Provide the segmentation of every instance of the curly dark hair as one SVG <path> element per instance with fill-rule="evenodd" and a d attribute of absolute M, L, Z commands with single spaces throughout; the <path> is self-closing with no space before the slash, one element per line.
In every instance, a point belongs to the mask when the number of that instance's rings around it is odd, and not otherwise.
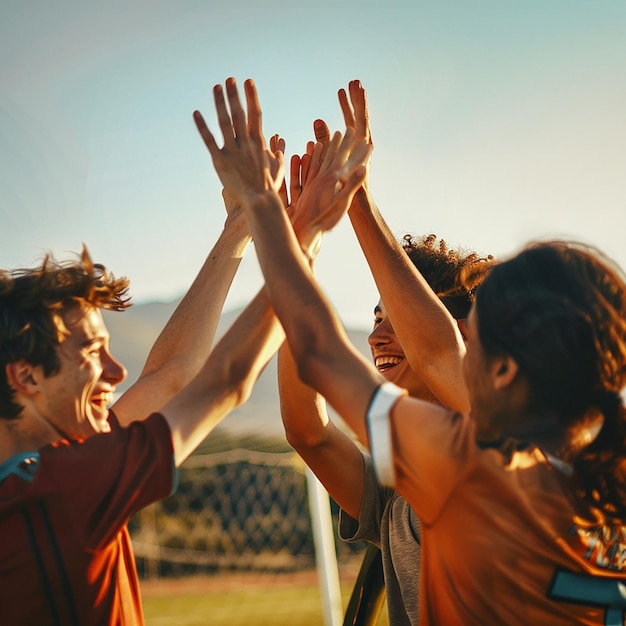
<path fill-rule="evenodd" d="M 439 238 L 434 234 L 418 237 L 407 234 L 402 239 L 402 247 L 413 263 L 455 319 L 463 319 L 467 317 L 476 293 L 477 289 L 497 261 L 492 255 L 482 257 L 478 254 L 460 249 L 450 249 L 445 240 Z"/>
<path fill-rule="evenodd" d="M 127 295 L 130 281 L 126 277 L 116 278 L 101 265 L 92 262 L 86 245 L 76 261 L 57 262 L 51 254 L 46 254 L 40 266 L 30 269 L 0 270 L 0 418 L 16 419 L 23 408 L 14 400 L 15 392 L 7 380 L 5 365 L 23 360 L 34 366 L 42 366 L 46 377 L 57 373 L 60 367 L 57 348 L 68 332 L 62 321 L 62 312 L 71 306 L 92 307 L 120 311 L 130 306 L 130 299 Z"/>
<path fill-rule="evenodd" d="M 476 302 L 480 340 L 486 354 L 507 354 L 512 356 L 527 379 L 531 390 L 529 409 L 549 412 L 557 417 L 561 426 L 565 429 L 597 411 L 604 416 L 602 428 L 593 442 L 581 451 L 574 460 L 576 491 L 578 496 L 608 516 L 626 515 L 626 413 L 621 393 L 626 381 L 626 277 L 617 265 L 594 247 L 576 242 L 550 241 L 531 244 L 515 257 L 493 268 L 478 292 Z"/>

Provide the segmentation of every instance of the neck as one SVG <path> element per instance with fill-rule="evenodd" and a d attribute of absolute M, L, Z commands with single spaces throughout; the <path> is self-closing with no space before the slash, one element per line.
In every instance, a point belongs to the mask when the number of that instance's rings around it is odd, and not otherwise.
<path fill-rule="evenodd" d="M 39 449 L 62 438 L 50 425 L 44 422 L 21 415 L 17 418 L 13 419 L 0 418 L 0 464 L 19 453 L 34 451 Z"/>
<path fill-rule="evenodd" d="M 592 443 L 597 436 L 603 424 L 603 416 L 598 413 L 591 415 L 586 415 L 564 427 L 554 419 L 547 421 L 544 427 L 540 430 L 528 433 L 527 439 L 538 445 L 547 454 L 568 464 L 572 463 L 582 450 Z"/>

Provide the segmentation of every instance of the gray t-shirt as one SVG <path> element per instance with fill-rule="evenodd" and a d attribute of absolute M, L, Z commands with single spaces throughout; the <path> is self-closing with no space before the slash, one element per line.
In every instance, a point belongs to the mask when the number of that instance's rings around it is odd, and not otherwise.
<path fill-rule="evenodd" d="M 392 489 L 381 487 L 377 482 L 371 458 L 364 454 L 364 490 L 358 522 L 341 509 L 339 520 L 339 535 L 344 541 L 354 542 L 364 540 L 376 545 L 381 549 L 390 626 L 406 625 L 417 626 L 419 619 L 419 585 L 421 554 L 421 526 L 419 518 L 402 497 Z"/>

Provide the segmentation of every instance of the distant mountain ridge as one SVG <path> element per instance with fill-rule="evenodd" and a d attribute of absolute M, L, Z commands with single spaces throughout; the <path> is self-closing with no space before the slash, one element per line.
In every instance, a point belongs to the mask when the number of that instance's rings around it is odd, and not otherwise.
<path fill-rule="evenodd" d="M 134 305 L 123 312 L 104 312 L 105 320 L 111 334 L 111 349 L 114 356 L 122 362 L 129 372 L 125 382 L 118 387 L 118 392 L 123 392 L 136 380 L 140 373 L 153 343 L 178 304 L 179 300 L 168 302 L 158 302 Z M 218 427 L 236 437 L 245 436 L 283 437 L 284 433 L 280 417 L 277 381 L 277 364 L 275 355 L 261 375 L 248 402 L 234 411 Z M 351 340 L 358 349 L 369 358 L 370 352 L 367 340 L 368 332 L 346 329 Z M 237 309 L 223 313 L 218 326 L 216 341 L 225 332 L 243 309 Z"/>

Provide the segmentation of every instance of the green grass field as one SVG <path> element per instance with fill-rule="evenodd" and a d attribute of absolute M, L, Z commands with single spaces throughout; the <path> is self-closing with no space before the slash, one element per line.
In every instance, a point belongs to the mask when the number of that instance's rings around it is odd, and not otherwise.
<path fill-rule="evenodd" d="M 320 593 L 314 573 L 304 577 L 227 577 L 181 580 L 169 582 L 141 583 L 146 626 L 323 626 L 323 612 Z M 352 588 L 352 579 L 341 582 L 343 608 L 347 606 Z M 378 625 L 387 624 L 385 608 Z"/>

